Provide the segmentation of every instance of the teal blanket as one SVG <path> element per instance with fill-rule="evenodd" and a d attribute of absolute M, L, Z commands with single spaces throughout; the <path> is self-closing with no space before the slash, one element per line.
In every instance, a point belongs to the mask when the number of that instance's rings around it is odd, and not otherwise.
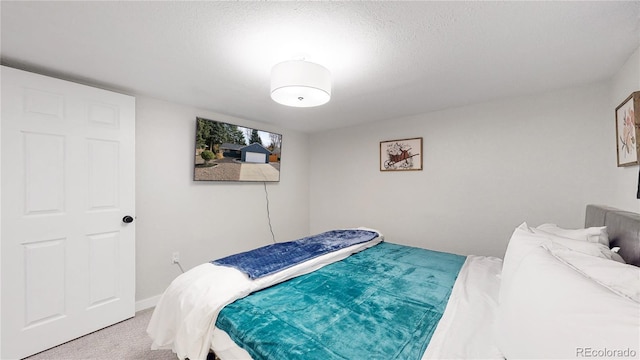
<path fill-rule="evenodd" d="M 444 311 L 453 285 L 466 257 L 383 242 L 378 245 L 308 274 L 260 291 L 226 306 L 218 316 L 216 326 L 228 333 L 234 342 L 249 352 L 253 359 L 285 360 L 290 359 L 318 360 L 341 359 L 420 359 Z"/>

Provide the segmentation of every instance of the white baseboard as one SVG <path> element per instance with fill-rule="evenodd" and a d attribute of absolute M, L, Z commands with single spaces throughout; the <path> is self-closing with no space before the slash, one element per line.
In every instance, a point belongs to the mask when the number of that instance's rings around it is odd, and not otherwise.
<path fill-rule="evenodd" d="M 149 298 L 137 301 L 136 300 L 135 306 L 135 310 L 136 312 L 155 307 L 161 296 L 162 295 L 158 295 Z"/>

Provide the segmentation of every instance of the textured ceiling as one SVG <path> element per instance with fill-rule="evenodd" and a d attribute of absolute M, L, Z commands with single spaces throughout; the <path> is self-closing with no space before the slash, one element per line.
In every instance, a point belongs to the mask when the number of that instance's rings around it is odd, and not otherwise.
<path fill-rule="evenodd" d="M 525 95 L 610 79 L 640 44 L 640 2 L 263 2 L 57 2 L 1 1 L 1 59 L 3 64 L 138 95 L 144 95 L 307 132 L 313 132 L 405 116 L 506 97 Z M 288 108 L 273 102 L 269 95 L 270 69 L 275 63 L 301 57 L 327 67 L 333 75 L 332 99 L 327 105 L 314 108 Z"/>

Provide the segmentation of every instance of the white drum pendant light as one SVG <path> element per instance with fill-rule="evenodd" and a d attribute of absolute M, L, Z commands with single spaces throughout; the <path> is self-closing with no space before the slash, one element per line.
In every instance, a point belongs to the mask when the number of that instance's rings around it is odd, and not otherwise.
<path fill-rule="evenodd" d="M 279 63 L 272 68 L 271 75 L 271 98 L 275 101 L 281 104 L 294 107 L 312 107 L 322 105 L 328 102 L 331 96 L 331 74 L 326 68 L 320 65 L 302 60 L 294 60 Z"/>

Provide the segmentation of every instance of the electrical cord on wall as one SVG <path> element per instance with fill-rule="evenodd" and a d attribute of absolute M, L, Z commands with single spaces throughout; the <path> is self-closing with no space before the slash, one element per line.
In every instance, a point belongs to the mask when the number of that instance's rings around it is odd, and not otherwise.
<path fill-rule="evenodd" d="M 266 206 L 268 221 L 269 226 L 273 242 L 274 243 L 276 243 L 275 237 L 273 231 L 272 225 L 271 222 L 269 204 L 268 192 L 267 189 L 266 182 L 267 181 L 263 182 L 265 193 L 266 202 Z"/>
<path fill-rule="evenodd" d="M 273 243 L 276 243 L 275 237 L 272 226 L 271 222 L 270 213 L 269 202 L 268 193 L 267 189 L 266 182 L 263 182 L 265 192 L 266 206 L 268 222 L 270 231 L 272 238 Z M 184 269 L 182 267 L 180 263 L 177 259 L 173 259 L 173 263 L 177 265 L 182 273 L 184 273 Z"/>

